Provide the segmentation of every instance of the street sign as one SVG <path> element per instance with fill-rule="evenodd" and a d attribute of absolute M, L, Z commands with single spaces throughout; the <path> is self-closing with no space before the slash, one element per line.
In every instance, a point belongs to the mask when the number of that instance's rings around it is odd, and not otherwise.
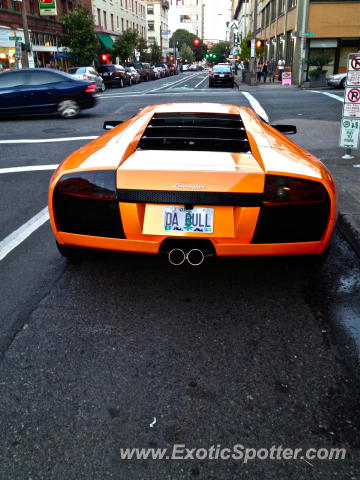
<path fill-rule="evenodd" d="M 255 57 L 255 39 L 251 39 L 251 55 L 249 56 L 254 57 Z"/>
<path fill-rule="evenodd" d="M 301 33 L 301 32 L 297 35 L 300 37 L 312 37 L 316 36 L 316 33 L 312 32 L 307 32 Z"/>
<path fill-rule="evenodd" d="M 22 57 L 22 43 L 18 41 L 16 41 L 15 44 L 15 55 L 14 55 L 16 59 L 21 59 Z"/>
<path fill-rule="evenodd" d="M 22 39 L 22 37 L 13 36 L 9 36 L 8 39 L 11 41 L 21 41 Z"/>
<path fill-rule="evenodd" d="M 360 119 L 360 53 L 353 53 L 348 55 L 346 85 L 343 106 L 343 116 L 341 121 L 340 142 L 340 146 L 346 148 L 347 152 L 342 158 L 350 159 L 351 149 L 358 148 L 359 141 Z"/>
<path fill-rule="evenodd" d="M 358 87 L 347 87 L 345 91 L 345 95 L 344 100 L 345 103 L 358 104 L 360 101 L 360 86 Z"/>
<path fill-rule="evenodd" d="M 357 149 L 359 141 L 360 125 L 360 119 L 356 119 L 343 117 L 341 123 L 340 142 L 340 146 L 349 149 Z"/>

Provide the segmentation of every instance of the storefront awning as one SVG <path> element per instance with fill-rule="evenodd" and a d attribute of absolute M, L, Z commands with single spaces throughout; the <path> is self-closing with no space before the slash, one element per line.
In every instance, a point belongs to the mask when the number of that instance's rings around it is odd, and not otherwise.
<path fill-rule="evenodd" d="M 113 46 L 114 43 L 112 39 L 109 35 L 102 33 L 98 33 L 96 34 L 101 43 L 100 53 L 109 53 L 110 50 L 112 50 Z"/>

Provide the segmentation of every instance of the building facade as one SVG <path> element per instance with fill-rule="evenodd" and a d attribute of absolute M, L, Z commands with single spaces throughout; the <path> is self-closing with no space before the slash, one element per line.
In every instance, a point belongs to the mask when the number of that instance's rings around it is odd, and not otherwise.
<path fill-rule="evenodd" d="M 163 57 L 165 57 L 169 50 L 169 10 L 170 5 L 168 0 L 147 0 L 146 10 L 147 28 L 147 37 L 149 45 L 155 43 L 161 47 Z"/>
<path fill-rule="evenodd" d="M 184 29 L 202 39 L 204 38 L 204 9 L 203 0 L 170 0 L 169 21 L 169 27 L 171 36 L 177 29 Z"/>
<path fill-rule="evenodd" d="M 319 53 L 326 53 L 331 57 L 331 61 L 325 68 L 328 74 L 346 71 L 347 54 L 360 51 L 360 2 L 351 0 L 336 1 L 328 0 L 263 0 L 257 3 L 256 37 L 265 41 L 264 58 L 269 60 L 272 56 L 277 60 L 282 57 L 285 59 L 287 67 L 292 70 L 294 84 L 300 84 L 307 79 L 309 66 L 307 60 L 311 55 Z M 240 38 L 244 38 L 249 33 L 253 31 L 253 25 L 254 1 L 233 0 L 233 18 L 237 21 Z"/>
<path fill-rule="evenodd" d="M 146 0 L 92 0 L 92 11 L 94 19 L 95 28 L 102 46 L 103 52 L 111 49 L 113 42 L 120 34 L 129 29 L 137 31 L 140 36 L 146 39 Z"/>
<path fill-rule="evenodd" d="M 57 16 L 40 16 L 38 0 L 26 0 L 26 6 L 28 25 L 32 50 L 30 66 L 44 67 L 47 65 L 60 63 L 64 56 L 61 46 L 59 44 L 59 36 L 64 33 L 60 21 L 61 15 L 67 13 L 75 8 L 75 6 L 84 6 L 91 9 L 91 0 L 78 0 L 76 4 L 71 1 L 57 2 Z M 0 68 L 9 68 L 14 67 L 17 61 L 15 57 L 15 41 L 25 43 L 22 25 L 21 8 L 21 3 L 13 0 L 0 0 Z"/>

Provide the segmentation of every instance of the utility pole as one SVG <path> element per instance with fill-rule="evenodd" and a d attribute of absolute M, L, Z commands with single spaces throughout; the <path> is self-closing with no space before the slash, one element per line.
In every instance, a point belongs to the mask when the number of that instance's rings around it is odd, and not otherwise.
<path fill-rule="evenodd" d="M 254 1 L 253 18 L 253 32 L 252 47 L 254 55 L 251 60 L 252 60 L 251 71 L 251 76 L 255 84 L 256 76 L 256 43 L 257 23 L 257 0 L 252 0 Z"/>
<path fill-rule="evenodd" d="M 21 5 L 21 10 L 22 20 L 24 35 L 25 47 L 23 51 L 22 52 L 22 68 L 29 68 L 28 52 L 30 48 L 30 38 L 28 28 L 27 18 L 26 7 L 26 0 L 22 0 Z"/>

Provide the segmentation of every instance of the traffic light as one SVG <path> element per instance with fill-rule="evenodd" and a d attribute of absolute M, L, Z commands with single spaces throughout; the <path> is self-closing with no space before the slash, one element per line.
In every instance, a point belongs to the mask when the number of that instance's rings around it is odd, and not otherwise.
<path fill-rule="evenodd" d="M 100 59 L 102 63 L 109 63 L 110 59 L 110 54 L 108 53 L 104 54 L 102 54 L 100 55 Z"/>
<path fill-rule="evenodd" d="M 264 40 L 257 40 L 256 43 L 256 48 L 260 48 L 264 47 Z"/>
<path fill-rule="evenodd" d="M 200 41 L 197 37 L 196 39 L 194 39 L 193 43 L 195 47 L 198 47 L 200 45 Z"/>

